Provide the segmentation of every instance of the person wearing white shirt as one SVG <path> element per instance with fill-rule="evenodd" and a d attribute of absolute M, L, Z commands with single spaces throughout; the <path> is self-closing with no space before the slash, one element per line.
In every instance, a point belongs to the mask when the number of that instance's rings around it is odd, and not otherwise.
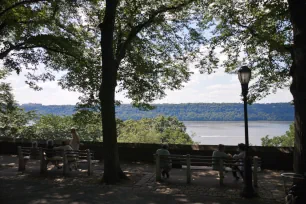
<path fill-rule="evenodd" d="M 71 141 L 67 140 L 62 142 L 62 146 L 55 147 L 52 149 L 56 150 L 60 150 L 61 152 L 61 156 L 55 156 L 52 158 L 56 158 L 56 157 L 60 158 L 64 156 L 64 152 L 66 151 L 73 150 L 73 149 L 69 143 Z M 55 165 L 58 169 L 62 168 L 61 165 L 60 167 L 58 162 L 57 161 Z"/>
<path fill-rule="evenodd" d="M 244 168 L 243 163 L 244 165 L 245 151 L 245 144 L 241 143 L 239 145 L 238 143 L 238 148 L 239 154 L 237 154 L 233 155 L 233 160 L 234 158 L 237 162 L 235 163 L 240 166 L 235 166 L 231 169 L 233 170 L 232 172 L 235 179 L 236 177 L 236 180 L 239 180 L 239 178 L 237 174 L 237 170 L 239 172 L 242 178 L 243 178 L 244 173 L 242 172 L 244 172 Z"/>
<path fill-rule="evenodd" d="M 73 150 L 73 149 L 69 143 L 69 140 L 65 141 L 63 141 L 62 144 L 62 146 L 52 148 L 55 150 L 63 150 L 61 151 Z"/>

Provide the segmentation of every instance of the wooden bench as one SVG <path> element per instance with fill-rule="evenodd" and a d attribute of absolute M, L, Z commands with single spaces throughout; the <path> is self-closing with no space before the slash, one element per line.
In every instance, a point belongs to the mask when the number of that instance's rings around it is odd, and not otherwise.
<path fill-rule="evenodd" d="M 68 171 L 68 169 L 73 163 L 76 167 L 79 163 L 83 163 L 87 164 L 87 172 L 88 176 L 92 175 L 93 171 L 93 169 L 92 165 L 99 162 L 99 160 L 94 160 L 94 153 L 88 149 L 86 150 L 69 150 L 64 152 L 64 156 L 63 161 L 64 165 L 63 170 L 64 175 L 66 175 Z"/>
<path fill-rule="evenodd" d="M 42 174 L 47 172 L 47 167 L 48 163 L 56 164 L 57 163 L 63 163 L 63 161 L 64 151 L 60 150 L 54 150 L 53 148 L 51 149 L 46 148 L 42 148 L 40 154 L 41 154 L 40 161 L 40 173 L 42 173 Z"/>
<path fill-rule="evenodd" d="M 40 154 L 41 148 L 35 147 L 24 147 L 18 146 L 18 171 L 25 171 L 26 165 L 26 163 L 30 160 L 40 160 Z"/>
<path fill-rule="evenodd" d="M 90 177 L 90 174 L 91 176 L 93 171 L 92 164 L 100 162 L 98 160 L 94 160 L 94 154 L 89 149 L 85 150 L 70 150 L 64 151 L 60 150 L 48 149 L 43 149 L 41 155 L 42 153 L 41 159 L 42 157 L 41 164 L 41 173 L 45 173 L 47 170 L 47 164 L 50 162 L 62 162 L 63 164 L 63 175 L 67 175 L 69 171 L 69 168 L 71 171 L 71 166 L 73 165 L 77 168 L 78 163 L 86 163 L 87 165 L 87 169 L 88 169 L 87 173 Z M 52 156 L 48 157 L 48 154 Z"/>
<path fill-rule="evenodd" d="M 172 165 L 177 164 L 186 166 L 186 179 L 187 183 L 191 183 L 191 166 L 205 166 L 206 168 L 202 170 L 209 170 L 218 171 L 219 173 L 219 181 L 220 185 L 223 185 L 224 173 L 224 172 L 228 172 L 233 171 L 231 167 L 236 166 L 236 167 L 243 166 L 242 164 L 236 164 L 237 161 L 233 159 L 224 159 L 220 158 L 217 160 L 211 156 L 207 156 L 189 155 L 190 154 L 184 155 L 171 155 L 167 156 L 161 155 L 163 156 L 157 155 L 155 153 L 156 169 L 156 181 L 160 181 L 161 179 L 161 170 L 160 165 L 161 161 L 166 160 L 171 160 Z M 257 171 L 260 170 L 260 160 L 258 157 L 254 157 L 253 160 L 253 176 L 254 186 L 257 186 Z M 213 169 L 212 164 L 217 161 L 218 161 L 220 169 L 218 170 Z M 254 169 L 258 169 L 255 172 Z"/>

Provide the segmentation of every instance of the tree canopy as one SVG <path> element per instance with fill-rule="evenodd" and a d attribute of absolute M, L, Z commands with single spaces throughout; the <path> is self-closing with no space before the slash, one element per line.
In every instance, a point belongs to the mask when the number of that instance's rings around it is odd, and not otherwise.
<path fill-rule="evenodd" d="M 235 73 L 240 66 L 245 65 L 250 67 L 252 71 L 252 78 L 249 93 L 249 101 L 252 102 L 263 98 L 269 94 L 275 93 L 277 89 L 290 87 L 290 77 L 289 73 L 292 62 L 291 53 L 293 41 L 293 34 L 292 25 L 290 21 L 289 7 L 288 2 L 276 0 L 267 1 L 263 0 L 253 1 L 235 1 L 217 0 L 209 3 L 202 22 L 202 26 L 207 27 L 210 31 L 211 36 L 207 43 L 206 47 L 208 50 L 201 61 L 200 71 L 205 72 L 210 72 L 216 69 L 222 68 L 229 73 Z M 218 58 L 218 53 L 224 54 L 226 57 L 222 62 Z"/>
<path fill-rule="evenodd" d="M 294 99 L 293 101 L 295 109 L 295 131 L 294 154 L 294 168 L 296 173 L 304 173 L 306 170 L 305 157 L 306 159 L 306 126 L 304 125 L 306 120 L 306 80 L 306 26 L 305 22 L 306 16 L 305 12 L 306 8 L 305 0 L 289 0 L 285 1 L 273 0 L 241 1 L 235 0 L 231 1 L 220 0 L 216 1 L 209 1 L 209 5 L 203 21 L 204 25 L 212 30 L 212 36 L 209 42 L 209 46 L 210 50 L 202 62 L 203 65 L 209 64 L 212 69 L 218 66 L 223 66 L 227 72 L 233 72 L 242 64 L 250 67 L 252 71 L 254 83 L 250 85 L 250 91 L 249 102 L 252 102 L 274 92 L 279 88 L 289 87 Z M 218 48 L 227 55 L 227 59 L 220 64 L 213 51 Z M 211 70 L 204 67 L 203 71 Z"/>
<path fill-rule="evenodd" d="M 182 88 L 184 83 L 188 81 L 191 74 L 189 64 L 199 57 L 203 51 L 199 46 L 205 43 L 204 30 L 196 24 L 202 16 L 198 1 L 185 0 L 179 1 L 158 1 L 150 2 L 138 0 L 136 1 L 120 1 L 117 6 L 116 11 L 113 44 L 114 42 L 114 56 L 118 63 L 117 86 L 117 92 L 121 92 L 125 93 L 126 97 L 130 98 L 135 106 L 146 108 L 150 108 L 149 102 L 165 97 L 165 89 L 173 90 Z M 102 73 L 101 65 L 102 55 L 102 50 L 99 46 L 101 41 L 99 25 L 102 25 L 102 19 L 105 13 L 105 3 L 102 1 L 92 1 L 83 8 L 82 13 L 86 23 L 85 28 L 96 34 L 91 38 L 92 48 L 92 53 L 95 53 L 94 63 L 87 67 L 80 69 L 77 67 L 71 67 L 68 72 L 61 80 L 62 87 L 72 90 L 79 91 L 84 94 L 80 103 L 86 103 L 91 105 L 95 105 L 99 104 L 98 93 L 99 93 Z"/>
<path fill-rule="evenodd" d="M 86 33 L 79 29 L 81 18 L 77 12 L 78 5 L 71 1 L 49 0 L 28 0 L 24 1 L 12 0 L 2 0 L 0 7 L 0 59 L 4 67 L 10 71 L 15 71 L 19 74 L 21 70 L 27 71 L 26 75 L 28 79 L 26 82 L 33 88 L 37 90 L 42 89 L 35 83 L 38 81 L 54 80 L 53 70 L 64 70 L 68 66 L 72 66 L 75 64 L 82 64 L 86 57 L 85 40 Z M 39 70 L 39 66 L 44 68 Z"/>

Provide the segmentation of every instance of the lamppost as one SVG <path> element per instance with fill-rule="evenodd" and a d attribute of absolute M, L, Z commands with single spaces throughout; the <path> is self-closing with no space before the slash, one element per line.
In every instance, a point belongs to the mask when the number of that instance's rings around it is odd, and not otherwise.
<path fill-rule="evenodd" d="M 242 92 L 244 104 L 244 111 L 245 131 L 245 151 L 244 172 L 244 187 L 241 195 L 244 197 L 253 197 L 255 194 L 252 183 L 252 175 L 251 162 L 249 156 L 249 148 L 248 127 L 248 122 L 247 107 L 247 103 L 248 85 L 251 78 L 251 70 L 246 66 L 242 66 L 238 71 L 238 77 L 242 87 Z"/>

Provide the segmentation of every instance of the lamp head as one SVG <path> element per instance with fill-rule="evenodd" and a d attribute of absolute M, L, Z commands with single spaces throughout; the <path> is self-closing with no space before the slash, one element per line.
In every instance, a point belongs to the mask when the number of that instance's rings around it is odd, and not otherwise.
<path fill-rule="evenodd" d="M 251 70 L 246 66 L 242 66 L 238 71 L 238 77 L 241 84 L 242 85 L 248 85 L 249 82 L 251 78 Z"/>

